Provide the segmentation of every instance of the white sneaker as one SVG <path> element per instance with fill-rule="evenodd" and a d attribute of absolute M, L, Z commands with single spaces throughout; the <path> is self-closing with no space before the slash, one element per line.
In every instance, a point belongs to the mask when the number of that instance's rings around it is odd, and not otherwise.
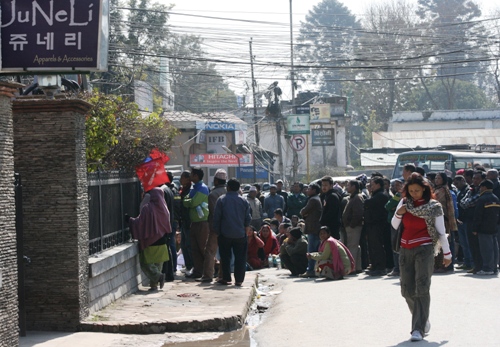
<path fill-rule="evenodd" d="M 429 320 L 428 319 L 425 325 L 424 332 L 426 334 L 428 334 L 431 328 L 431 324 Z"/>
<path fill-rule="evenodd" d="M 422 334 L 418 330 L 414 330 L 411 335 L 411 341 L 416 342 L 414 341 L 419 341 L 423 340 Z"/>

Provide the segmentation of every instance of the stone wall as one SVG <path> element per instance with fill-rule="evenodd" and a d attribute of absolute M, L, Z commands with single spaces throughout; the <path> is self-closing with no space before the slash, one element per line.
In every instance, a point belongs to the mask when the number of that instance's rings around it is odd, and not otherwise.
<path fill-rule="evenodd" d="M 138 254 L 138 245 L 135 243 L 127 243 L 122 245 L 117 246 L 91 257 L 89 260 L 90 270 L 89 268 L 90 313 L 94 313 L 122 297 L 129 295 L 137 291 L 142 280 Z"/>
<path fill-rule="evenodd" d="M 31 258 L 32 262 L 26 269 L 26 313 L 28 330 L 59 330 L 74 331 L 89 312 L 88 271 L 88 203 L 85 146 L 85 115 L 89 109 L 90 105 L 78 99 L 60 99 L 50 100 L 31 97 L 17 98 L 13 105 L 14 121 L 14 144 L 15 170 L 21 174 L 23 183 L 24 243 L 24 254 Z"/>
<path fill-rule="evenodd" d="M 10 97 L 4 95 L 0 95 L 0 209 L 2 212 L 0 214 L 0 347 L 9 347 L 18 346 L 19 342 L 18 329 L 18 311 L 17 282 L 18 284 L 16 241 L 15 218 L 14 170 L 13 143 L 13 129 L 12 110 Z M 5 83 L 0 83 L 0 88 L 5 88 Z"/>

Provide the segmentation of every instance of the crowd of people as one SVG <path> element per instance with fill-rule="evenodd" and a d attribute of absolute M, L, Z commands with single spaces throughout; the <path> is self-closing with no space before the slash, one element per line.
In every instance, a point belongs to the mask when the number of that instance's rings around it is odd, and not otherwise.
<path fill-rule="evenodd" d="M 203 180 L 203 170 L 196 168 L 182 173 L 180 189 L 169 183 L 145 193 L 140 214 L 137 218 L 127 217 L 134 237 L 140 242 L 142 268 L 151 281 L 151 290 L 155 290 L 166 281 L 172 281 L 178 267 L 177 258 L 182 256 L 182 271 L 185 277 L 208 283 L 213 281 L 222 285 L 231 285 L 234 272 L 234 285 L 242 286 L 246 271 L 276 266 L 288 269 L 291 275 L 309 278 L 323 277 L 327 280 L 335 280 L 365 272 L 369 276 L 400 276 L 402 296 L 406 299 L 412 315 L 412 340 L 419 341 L 429 331 L 430 277 L 435 273 L 451 273 L 458 269 L 480 276 L 490 276 L 498 273 L 499 253 L 498 243 L 500 202 L 500 184 L 498 171 L 494 169 L 486 170 L 480 166 L 467 170 L 459 170 L 452 178 L 449 172 L 428 172 L 410 163 L 403 167 L 403 177 L 390 180 L 376 172 L 369 177 L 362 175 L 346 182 L 334 182 L 332 177 L 326 176 L 308 185 L 294 181 L 289 192 L 284 191 L 281 179 L 271 186 L 268 194 L 264 196 L 258 184 L 252 185 L 246 197 L 242 194 L 239 181 L 228 178 L 224 169 L 217 170 L 211 192 Z"/>

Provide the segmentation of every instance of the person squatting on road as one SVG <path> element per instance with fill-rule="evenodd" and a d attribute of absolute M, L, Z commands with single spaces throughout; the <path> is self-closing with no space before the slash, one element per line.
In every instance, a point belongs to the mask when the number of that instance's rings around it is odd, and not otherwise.
<path fill-rule="evenodd" d="M 319 237 L 321 242 L 318 252 L 311 253 L 307 253 L 307 258 L 316 260 L 316 267 L 315 271 L 318 277 L 325 277 L 326 279 L 333 280 L 343 279 L 344 276 L 350 274 L 355 268 L 355 263 L 350 251 L 342 242 L 331 237 L 329 227 L 321 226 L 319 233 Z"/>
<path fill-rule="evenodd" d="M 161 290 L 165 282 L 165 274 L 161 272 L 163 263 L 169 260 L 169 253 L 167 247 L 167 235 L 172 232 L 170 221 L 170 214 L 164 199 L 164 191 L 160 188 L 154 188 L 148 192 L 148 200 L 141 208 L 139 216 L 135 218 L 130 217 L 126 214 L 125 219 L 129 224 L 131 232 L 133 238 L 138 240 L 140 252 L 139 257 L 141 268 L 150 281 L 150 291 L 157 290 L 158 282 Z"/>
<path fill-rule="evenodd" d="M 443 252 L 443 263 L 445 267 L 451 264 L 452 257 L 446 233 L 443 209 L 440 203 L 435 200 L 432 188 L 426 179 L 417 173 L 412 173 L 407 180 L 402 193 L 403 198 L 398 205 L 396 212 L 391 222 L 396 230 L 403 222 L 403 231 L 400 244 L 400 270 L 401 292 L 407 303 L 412 314 L 411 341 L 420 341 L 430 330 L 429 318 L 431 277 L 434 270 L 434 256 L 438 254 L 441 248 Z"/>

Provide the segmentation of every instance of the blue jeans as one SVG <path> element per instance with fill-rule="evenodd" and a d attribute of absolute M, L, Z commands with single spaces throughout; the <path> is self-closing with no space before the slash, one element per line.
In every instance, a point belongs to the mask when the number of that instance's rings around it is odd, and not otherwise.
<path fill-rule="evenodd" d="M 319 236 L 314 234 L 307 234 L 308 246 L 308 253 L 317 252 L 319 248 L 320 242 Z M 309 259 L 308 261 L 308 265 L 307 272 L 312 274 L 315 273 L 315 265 L 316 261 L 313 259 Z"/>
<path fill-rule="evenodd" d="M 464 266 L 468 267 L 472 267 L 473 263 L 472 256 L 470 251 L 467 233 L 467 228 L 466 223 L 462 223 L 464 224 L 458 224 L 459 243 L 462 248 L 463 253 L 464 257 Z"/>
<path fill-rule="evenodd" d="M 499 257 L 498 250 L 498 246 L 496 234 L 486 234 L 478 233 L 477 236 L 478 236 L 479 246 L 483 263 L 482 270 L 489 272 L 493 271 L 493 272 L 497 271 L 498 257 Z"/>

